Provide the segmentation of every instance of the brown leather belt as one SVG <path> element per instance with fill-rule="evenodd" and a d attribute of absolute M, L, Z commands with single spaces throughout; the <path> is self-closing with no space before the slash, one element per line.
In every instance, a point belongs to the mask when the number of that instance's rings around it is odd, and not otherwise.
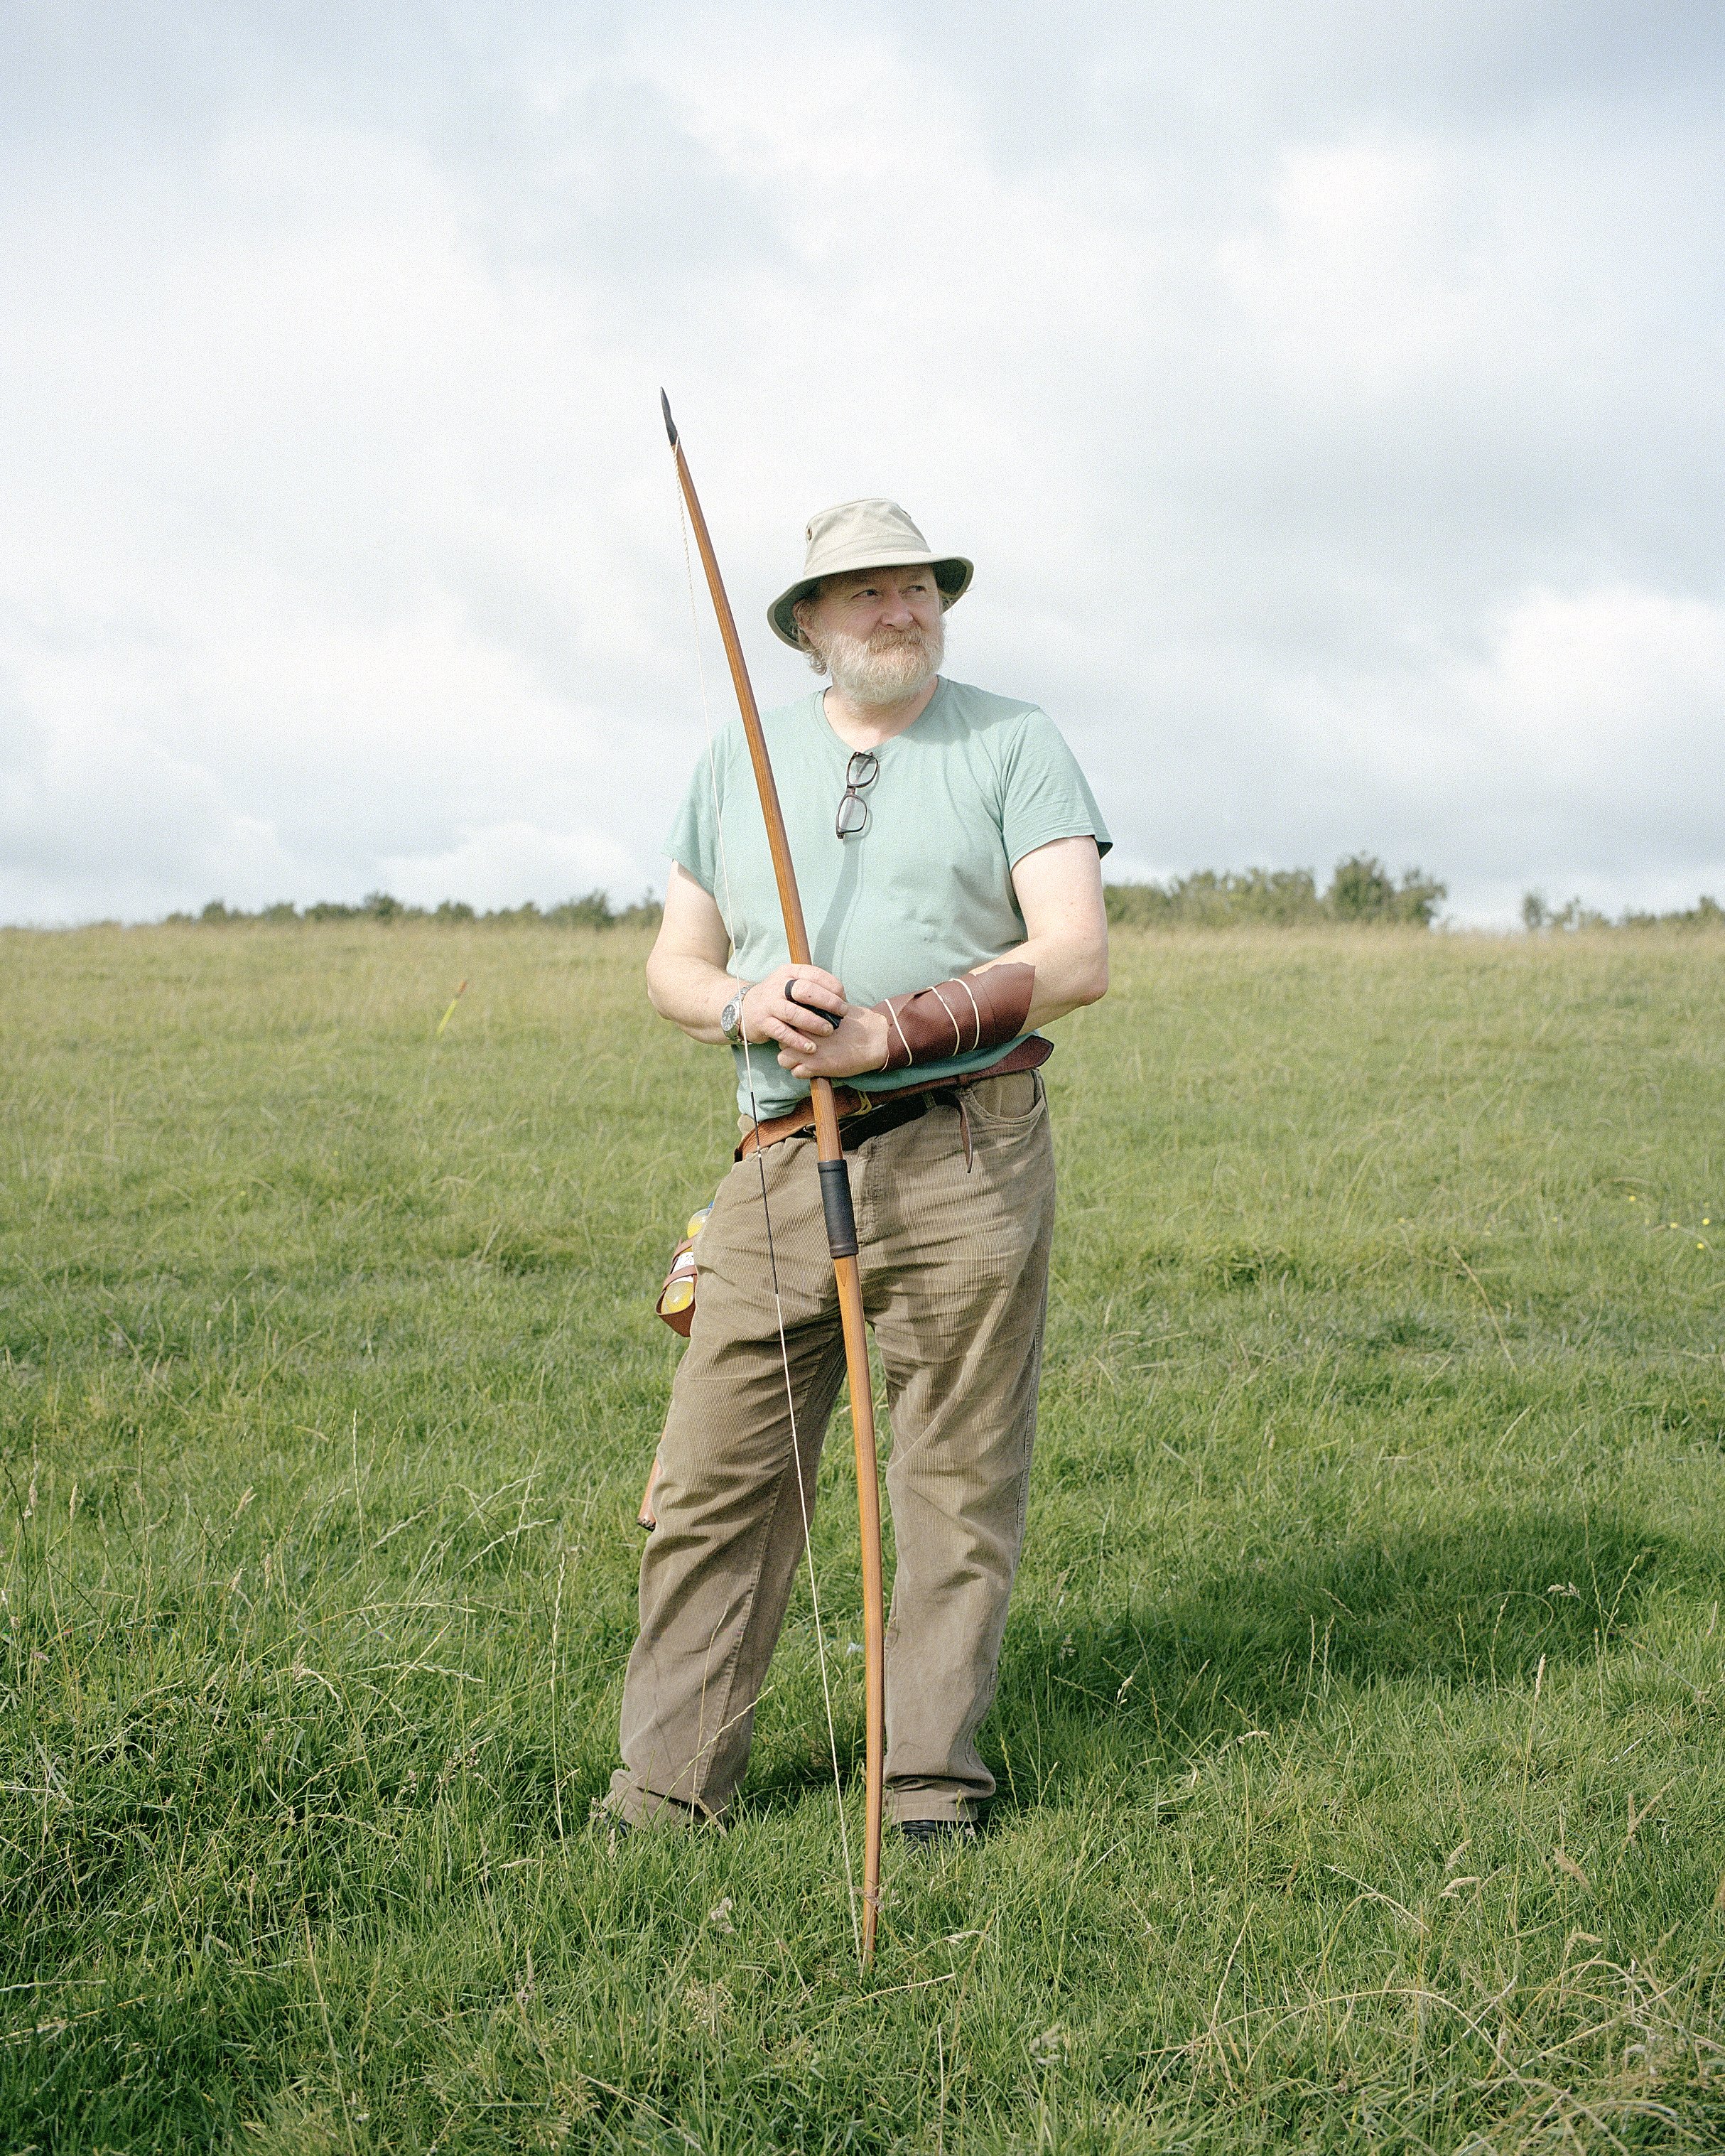
<path fill-rule="evenodd" d="M 845 1152 L 921 1116 L 942 1095 L 957 1095 L 982 1081 L 1040 1068 L 1054 1052 L 1054 1043 L 1034 1035 L 1019 1043 L 996 1063 L 980 1070 L 943 1077 L 921 1086 L 892 1089 L 883 1095 L 871 1095 L 843 1084 L 834 1087 L 834 1103 L 840 1122 L 841 1142 Z M 783 1116 L 762 1122 L 745 1133 L 733 1156 L 738 1162 L 747 1158 L 758 1149 L 814 1131 L 815 1120 L 811 1101 Z"/>

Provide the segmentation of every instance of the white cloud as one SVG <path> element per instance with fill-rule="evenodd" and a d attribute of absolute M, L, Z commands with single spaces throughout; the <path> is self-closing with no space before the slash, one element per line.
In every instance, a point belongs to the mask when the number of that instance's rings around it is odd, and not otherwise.
<path fill-rule="evenodd" d="M 1620 882 L 1653 871 L 1661 898 L 1693 897 L 1697 889 L 1725 890 L 1725 840 L 1717 807 L 1725 796 L 1725 607 L 1621 586 L 1574 594 L 1532 593 L 1505 619 L 1489 665 L 1468 670 L 1461 679 L 1468 716 L 1461 760 L 1480 776 L 1486 806 L 1477 844 L 1482 866 L 1604 901 Z M 1575 863 L 1577 831 L 1587 833 L 1586 861 Z"/>
<path fill-rule="evenodd" d="M 1116 827 L 1122 869 L 1327 861 L 1360 844 L 1449 875 L 1464 914 L 1505 913 L 1524 881 L 1614 905 L 1685 897 L 1719 870 L 1703 800 L 1719 777 L 1722 235 L 1720 42 L 1686 7 L 1624 45 L 1609 8 L 1579 5 L 1560 38 L 1532 5 L 1376 11 L 1334 0 L 1291 29 L 1276 10 L 1080 8 L 1062 38 L 1026 7 L 990 10 L 988 38 L 896 4 L 865 20 L 768 4 L 726 13 L 395 8 L 303 23 L 244 8 L 134 17 L 105 45 L 79 34 L 77 10 L 23 12 L 11 22 L 9 218 L 0 234 L 0 434 L 9 500 L 0 535 L 0 912 L 13 919 L 398 891 L 491 903 L 644 884 L 701 732 L 674 503 L 654 405 L 662 380 L 675 401 L 766 701 L 809 684 L 759 620 L 816 503 L 885 490 L 981 567 L 953 629 L 954 670 L 1045 701 L 1079 746 Z"/>
<path fill-rule="evenodd" d="M 491 824 L 465 834 L 458 844 L 440 853 L 405 854 L 384 857 L 382 881 L 393 893 L 413 904 L 433 905 L 455 891 L 482 908 L 518 905 L 523 891 L 576 897 L 598 887 L 632 897 L 634 865 L 629 850 L 593 824 L 578 830 L 553 830 L 520 822 Z"/>

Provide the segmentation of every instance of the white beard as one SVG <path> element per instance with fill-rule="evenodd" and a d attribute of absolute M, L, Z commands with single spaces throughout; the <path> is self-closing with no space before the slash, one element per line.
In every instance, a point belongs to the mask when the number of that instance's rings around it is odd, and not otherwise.
<path fill-rule="evenodd" d="M 929 632 L 879 630 L 867 641 L 836 631 L 814 654 L 819 669 L 829 672 L 834 685 L 853 701 L 866 706 L 884 707 L 909 700 L 937 674 L 944 653 L 944 620 L 938 618 Z"/>

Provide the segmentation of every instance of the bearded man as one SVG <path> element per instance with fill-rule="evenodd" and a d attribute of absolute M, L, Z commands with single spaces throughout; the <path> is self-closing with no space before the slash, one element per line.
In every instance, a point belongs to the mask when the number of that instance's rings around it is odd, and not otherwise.
<path fill-rule="evenodd" d="M 763 719 L 817 966 L 792 967 L 743 732 L 734 724 L 699 763 L 667 847 L 674 865 L 646 983 L 654 1009 L 696 1040 L 732 1049 L 743 1140 L 696 1245 L 697 1304 L 663 1435 L 622 1717 L 622 1759 L 604 1809 L 619 1825 L 721 1816 L 743 1776 L 757 1702 L 805 1541 L 822 1438 L 845 1369 L 840 1322 L 814 1163 L 810 1079 L 840 1080 L 841 1127 L 855 1213 L 865 1306 L 886 1370 L 892 1443 L 886 1476 L 897 1557 L 886 1649 L 887 1815 L 912 1843 L 974 1834 L 995 1786 L 974 1742 L 990 1702 L 1025 1517 L 1055 1194 L 1039 1027 L 1101 997 L 1106 987 L 1106 933 L 1099 860 L 1111 842 L 1082 773 L 1042 711 L 942 677 L 943 616 L 972 582 L 968 559 L 937 555 L 896 503 L 867 499 L 824 511 L 809 524 L 804 572 L 768 609 L 772 629 L 831 684 Z"/>

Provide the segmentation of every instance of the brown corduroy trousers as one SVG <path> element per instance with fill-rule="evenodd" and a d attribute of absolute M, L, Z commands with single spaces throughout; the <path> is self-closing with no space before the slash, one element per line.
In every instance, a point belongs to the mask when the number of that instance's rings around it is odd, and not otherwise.
<path fill-rule="evenodd" d="M 848 1154 L 865 1306 L 886 1371 L 891 1440 L 886 1476 L 897 1553 L 886 1652 L 887 1812 L 895 1820 L 974 1817 L 995 1788 L 973 1740 L 993 1696 L 1007 1606 L 1023 1539 L 1055 1196 L 1046 1101 L 1040 1076 L 1025 1073 L 979 1082 L 964 1094 L 974 1158 L 968 1169 L 958 1111 L 947 1101 Z M 722 1815 L 745 1771 L 755 1708 L 801 1558 L 822 1440 L 845 1371 L 836 1297 L 810 1138 L 778 1143 L 730 1171 L 699 1240 L 696 1315 L 660 1447 L 657 1520 L 641 1564 L 639 1635 L 629 1662 L 622 1716 L 622 1757 L 606 1807 L 625 1820 Z"/>

